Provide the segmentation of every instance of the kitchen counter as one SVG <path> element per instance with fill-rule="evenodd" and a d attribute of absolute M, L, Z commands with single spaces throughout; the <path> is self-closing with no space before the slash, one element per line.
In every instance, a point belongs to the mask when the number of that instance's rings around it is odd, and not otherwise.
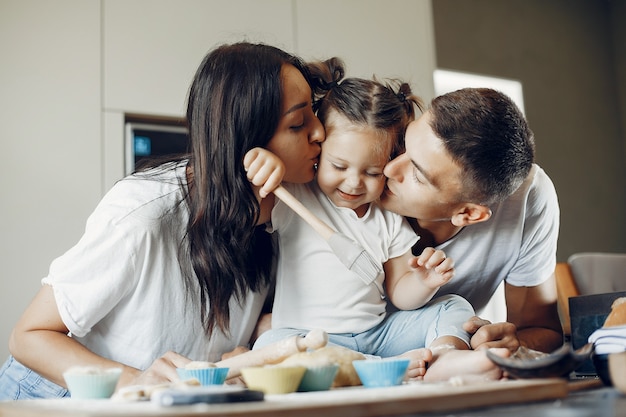
<path fill-rule="evenodd" d="M 539 379 L 455 384 L 436 384 L 414 383 L 388 388 L 371 388 L 355 387 L 319 392 L 269 395 L 261 402 L 223 404 L 199 404 L 188 406 L 162 407 L 149 402 L 126 403 L 109 400 L 78 400 L 66 399 L 44 400 L 27 400 L 11 402 L 0 402 L 0 417 L 69 417 L 148 416 L 152 417 L 171 416 L 247 416 L 270 417 L 296 415 L 300 417 L 322 415 L 326 417 L 413 415 L 426 416 L 494 416 L 511 415 L 517 417 L 529 416 L 606 417 L 615 416 L 626 417 L 626 396 L 609 387 L 603 387 L 597 380 L 569 382 L 563 379 Z"/>
<path fill-rule="evenodd" d="M 510 416 L 515 417 L 626 417 L 626 395 L 611 387 L 595 386 L 597 387 L 571 392 L 566 398 L 545 401 L 521 403 L 512 405 L 492 406 L 482 407 L 470 410 L 458 410 L 454 412 L 417 414 L 421 417 L 494 417 Z"/>

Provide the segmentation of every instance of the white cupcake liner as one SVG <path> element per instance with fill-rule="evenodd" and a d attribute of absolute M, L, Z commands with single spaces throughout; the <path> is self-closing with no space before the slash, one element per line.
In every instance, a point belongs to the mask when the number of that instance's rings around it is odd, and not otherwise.
<path fill-rule="evenodd" d="M 78 399 L 87 399 L 110 398 L 114 392 L 118 381 L 122 372 L 122 368 L 114 368 L 102 370 L 95 370 L 91 368 L 72 368 L 64 373 L 63 375 L 70 392 L 71 398 Z"/>

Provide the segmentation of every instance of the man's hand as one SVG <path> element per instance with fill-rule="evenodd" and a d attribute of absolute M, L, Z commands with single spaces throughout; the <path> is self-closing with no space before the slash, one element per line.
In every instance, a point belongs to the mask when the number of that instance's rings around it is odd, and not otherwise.
<path fill-rule="evenodd" d="M 493 348 L 506 348 L 513 354 L 521 345 L 517 335 L 517 327 L 512 323 L 505 322 L 497 323 L 492 323 L 477 316 L 476 315 L 463 324 L 463 329 L 472 335 L 470 342 L 472 349 L 477 350 Z"/>

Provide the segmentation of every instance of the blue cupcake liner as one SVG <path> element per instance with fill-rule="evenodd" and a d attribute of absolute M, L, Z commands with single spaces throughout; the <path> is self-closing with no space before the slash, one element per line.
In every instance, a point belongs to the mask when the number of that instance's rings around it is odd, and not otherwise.
<path fill-rule="evenodd" d="M 355 360 L 352 363 L 362 383 L 366 387 L 385 387 L 399 385 L 403 383 L 409 363 L 409 359 L 397 358 L 386 358 L 382 359 L 377 359 Z"/>
<path fill-rule="evenodd" d="M 298 388 L 298 391 L 302 392 L 309 391 L 321 391 L 330 389 L 338 372 L 339 368 L 339 364 L 330 364 L 321 366 L 307 367 L 307 368 Z"/>
<path fill-rule="evenodd" d="M 229 370 L 229 368 L 223 367 L 217 367 L 213 368 L 191 369 L 177 368 L 177 372 L 182 381 L 194 378 L 198 380 L 202 386 L 215 385 L 220 385 L 224 383 Z"/>

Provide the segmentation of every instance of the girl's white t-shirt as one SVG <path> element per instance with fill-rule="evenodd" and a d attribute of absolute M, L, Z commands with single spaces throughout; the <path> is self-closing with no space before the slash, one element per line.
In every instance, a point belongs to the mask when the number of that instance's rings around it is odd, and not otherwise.
<path fill-rule="evenodd" d="M 374 327 L 385 318 L 387 301 L 382 298 L 379 289 L 383 288 L 384 274 L 380 276 L 375 284 L 366 285 L 361 278 L 342 263 L 325 240 L 307 223 L 282 202 L 278 200 L 272 212 L 272 229 L 279 234 L 279 253 L 276 286 L 272 318 L 272 328 L 323 329 L 330 333 L 359 333 Z M 418 238 L 403 217 L 382 209 L 376 204 L 371 204 L 366 214 L 359 219 L 352 209 L 335 206 L 313 181 L 309 184 L 285 184 L 289 191 L 319 218 L 360 245 L 375 260 L 382 264 L 388 260 L 402 255 L 409 251 Z"/>

